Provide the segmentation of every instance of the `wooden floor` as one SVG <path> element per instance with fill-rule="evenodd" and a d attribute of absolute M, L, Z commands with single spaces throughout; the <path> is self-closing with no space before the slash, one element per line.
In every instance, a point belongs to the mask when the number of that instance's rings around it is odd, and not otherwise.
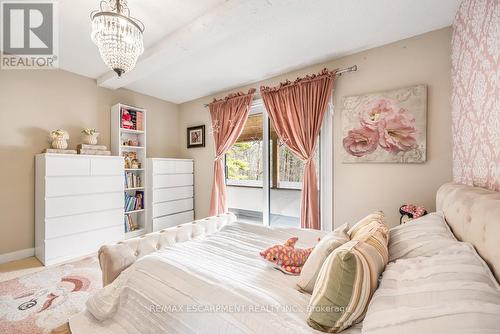
<path fill-rule="evenodd" d="M 23 259 L 14 261 L 0 264 L 0 282 L 6 281 L 15 278 L 28 274 L 36 272 L 41 270 L 45 268 L 41 262 L 37 258 L 33 257 Z"/>

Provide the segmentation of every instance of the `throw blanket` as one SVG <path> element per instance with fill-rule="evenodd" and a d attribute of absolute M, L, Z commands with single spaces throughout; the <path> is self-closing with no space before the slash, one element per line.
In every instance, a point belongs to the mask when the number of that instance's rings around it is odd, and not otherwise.
<path fill-rule="evenodd" d="M 273 268 L 259 256 L 259 251 L 270 245 L 283 242 L 292 236 L 299 236 L 299 247 L 311 247 L 324 232 L 286 228 L 267 228 L 263 226 L 235 222 L 203 240 L 180 243 L 169 248 L 142 258 L 121 274 L 113 283 L 96 293 L 87 301 L 87 310 L 70 319 L 70 326 L 73 334 L 88 333 L 255 333 L 318 333 L 307 325 L 305 318 L 310 295 L 299 292 L 295 286 L 297 277 L 289 276 Z"/>

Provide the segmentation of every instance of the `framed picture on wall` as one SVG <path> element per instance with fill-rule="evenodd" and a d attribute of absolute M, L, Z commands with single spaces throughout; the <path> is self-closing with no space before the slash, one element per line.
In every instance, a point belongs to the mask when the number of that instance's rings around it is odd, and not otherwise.
<path fill-rule="evenodd" d="M 367 94 L 345 97 L 342 106 L 342 163 L 422 163 L 426 161 L 426 133 L 427 89 L 426 85 L 416 85 L 414 86 Z"/>
<path fill-rule="evenodd" d="M 201 126 L 196 126 L 187 128 L 187 148 L 205 147 L 205 125 L 199 125 Z"/>

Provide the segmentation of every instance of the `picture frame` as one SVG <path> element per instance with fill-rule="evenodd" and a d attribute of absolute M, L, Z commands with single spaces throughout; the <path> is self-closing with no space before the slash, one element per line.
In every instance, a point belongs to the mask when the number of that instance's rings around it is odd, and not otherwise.
<path fill-rule="evenodd" d="M 190 148 L 205 147 L 205 125 L 199 125 L 201 126 L 196 126 L 187 128 L 187 148 Z"/>
<path fill-rule="evenodd" d="M 342 105 L 342 146 L 341 155 L 343 163 L 425 163 L 426 159 L 427 101 L 427 86 L 422 84 L 367 94 L 344 97 Z"/>

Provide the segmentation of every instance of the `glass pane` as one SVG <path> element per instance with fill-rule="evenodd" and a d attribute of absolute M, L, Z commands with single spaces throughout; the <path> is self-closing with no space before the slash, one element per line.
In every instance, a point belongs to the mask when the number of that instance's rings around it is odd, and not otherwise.
<path fill-rule="evenodd" d="M 225 157 L 227 194 L 229 211 L 233 213 L 237 216 L 239 221 L 261 224 L 263 223 L 263 169 L 262 140 L 263 136 L 262 113 L 255 113 L 250 115 L 245 125 L 245 127 L 234 146 L 228 151 Z"/>

